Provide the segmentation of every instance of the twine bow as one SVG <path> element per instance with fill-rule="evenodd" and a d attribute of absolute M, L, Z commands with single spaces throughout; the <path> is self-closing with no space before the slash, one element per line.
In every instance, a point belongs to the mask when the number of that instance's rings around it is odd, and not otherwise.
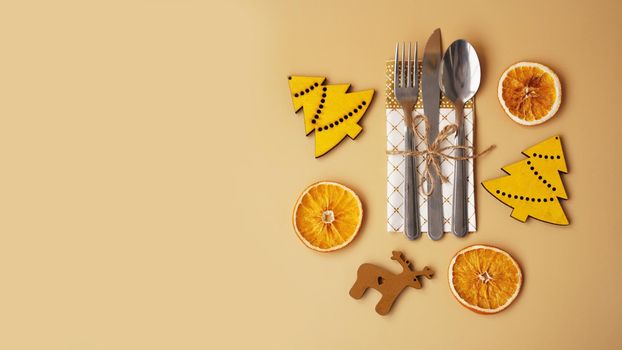
<path fill-rule="evenodd" d="M 495 148 L 493 144 L 480 153 L 475 153 L 475 148 L 472 146 L 461 146 L 453 145 L 442 147 L 443 142 L 447 140 L 449 136 L 454 135 L 458 129 L 457 124 L 450 124 L 444 127 L 439 133 L 433 142 L 429 144 L 428 139 L 430 128 L 428 118 L 423 115 L 418 115 L 414 118 L 408 114 L 405 120 L 407 129 L 409 126 L 417 136 L 422 140 L 424 144 L 429 145 L 424 151 L 396 151 L 398 150 L 387 151 L 387 154 L 394 155 L 401 155 L 415 157 L 422 156 L 424 160 L 423 180 L 419 185 L 421 193 L 429 197 L 434 192 L 434 183 L 430 169 L 431 167 L 440 179 L 442 184 L 449 181 L 448 177 L 442 174 L 441 163 L 441 159 L 461 160 L 474 159 L 486 153 Z M 471 151 L 472 155 L 462 156 L 455 156 L 451 154 L 458 149 L 464 149 L 465 151 Z M 424 133 L 421 133 L 416 127 L 419 121 L 424 122 Z M 428 182 L 427 191 L 423 185 Z"/>

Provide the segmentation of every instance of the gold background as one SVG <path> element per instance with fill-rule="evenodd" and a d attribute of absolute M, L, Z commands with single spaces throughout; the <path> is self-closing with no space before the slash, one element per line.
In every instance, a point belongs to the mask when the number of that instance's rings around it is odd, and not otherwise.
<path fill-rule="evenodd" d="M 5 1 L 0 7 L 0 166 L 0 349 L 387 349 L 410 348 L 445 349 L 622 349 L 622 299 L 620 199 L 620 101 L 622 10 L 620 1 L 338 1 L 142 1 Z M 477 185 L 479 231 L 462 240 L 449 235 L 439 242 L 423 239 L 413 242 L 385 231 L 385 161 L 384 60 L 391 58 L 396 40 L 418 40 L 422 46 L 434 28 L 441 26 L 444 47 L 457 38 L 467 38 L 477 47 L 483 66 L 483 80 L 477 99 L 477 141 L 480 147 L 496 143 L 497 149 L 477 162 L 477 182 L 501 175 L 500 166 L 522 159 L 520 151 L 554 134 L 562 135 L 570 172 L 563 177 L 571 199 L 564 204 L 572 225 L 563 228 L 531 220 L 524 224 L 510 218 L 510 210 Z M 293 115 L 287 82 L 288 74 L 328 76 L 329 83 L 351 82 L 355 90 L 373 88 L 378 92 L 362 123 L 364 130 L 356 141 L 347 140 L 321 159 L 313 159 L 313 137 L 304 137 L 302 115 Z M 520 296 L 509 309 L 495 316 L 481 316 L 462 308 L 449 293 L 445 271 L 454 252 L 473 243 L 489 243 L 507 249 L 522 265 L 526 279 Z M 293 201 L 308 184 L 323 179 L 340 181 L 357 190 L 365 204 L 366 215 L 361 234 L 352 245 L 338 253 L 323 255 L 305 248 L 296 238 L 290 223 Z M 556 118 L 535 128 L 520 127 L 505 116 L 496 98 L 497 79 L 507 66 L 523 59 L 549 64 L 562 78 L 564 101 Z M 378 296 L 372 291 L 358 302 L 348 296 L 358 265 L 367 261 L 398 269 L 389 258 L 392 249 L 402 249 L 421 267 L 428 264 L 438 271 L 435 279 L 425 281 L 422 290 L 407 290 L 387 318 L 373 312 Z"/>

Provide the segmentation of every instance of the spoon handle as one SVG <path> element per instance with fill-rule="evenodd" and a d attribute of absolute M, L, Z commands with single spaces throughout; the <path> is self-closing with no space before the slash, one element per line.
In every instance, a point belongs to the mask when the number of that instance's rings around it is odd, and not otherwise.
<path fill-rule="evenodd" d="M 467 161 L 462 159 L 455 160 L 454 179 L 453 205 L 452 224 L 452 232 L 459 237 L 464 237 L 468 231 L 467 206 Z M 458 127 L 456 135 L 456 146 L 466 146 L 466 137 L 463 119 L 464 104 L 459 102 L 455 104 L 455 120 Z M 455 158 L 465 157 L 465 148 L 459 148 L 455 150 Z"/>

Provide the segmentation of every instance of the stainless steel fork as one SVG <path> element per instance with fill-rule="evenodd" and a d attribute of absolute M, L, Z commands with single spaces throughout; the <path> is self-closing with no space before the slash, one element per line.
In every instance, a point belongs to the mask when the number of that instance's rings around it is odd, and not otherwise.
<path fill-rule="evenodd" d="M 408 55 L 406 59 L 406 45 L 402 42 L 402 49 L 401 62 L 399 59 L 400 43 L 396 45 L 394 68 L 394 90 L 395 96 L 403 111 L 406 126 L 405 139 L 405 151 L 410 152 L 416 149 L 415 135 L 410 126 L 409 119 L 413 118 L 413 112 L 418 98 L 419 84 L 418 53 L 418 43 L 415 41 L 414 50 L 414 56 L 411 60 L 412 46 L 409 41 L 408 50 Z M 405 182 L 404 205 L 404 231 L 406 236 L 410 239 L 416 239 L 421 235 L 419 214 L 418 193 L 417 166 L 416 157 L 412 156 L 405 156 Z"/>

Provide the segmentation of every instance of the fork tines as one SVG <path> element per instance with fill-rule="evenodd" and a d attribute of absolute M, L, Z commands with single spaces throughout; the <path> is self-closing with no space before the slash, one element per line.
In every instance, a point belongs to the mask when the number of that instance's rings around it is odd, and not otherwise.
<path fill-rule="evenodd" d="M 417 62 L 418 52 L 418 43 L 415 41 L 414 48 L 414 55 L 412 51 L 412 43 L 408 42 L 408 52 L 406 56 L 406 46 L 404 42 L 402 44 L 402 49 L 401 62 L 399 58 L 400 45 L 399 41 L 396 45 L 394 65 L 394 89 L 401 88 L 413 88 L 418 86 L 418 66 Z"/>

